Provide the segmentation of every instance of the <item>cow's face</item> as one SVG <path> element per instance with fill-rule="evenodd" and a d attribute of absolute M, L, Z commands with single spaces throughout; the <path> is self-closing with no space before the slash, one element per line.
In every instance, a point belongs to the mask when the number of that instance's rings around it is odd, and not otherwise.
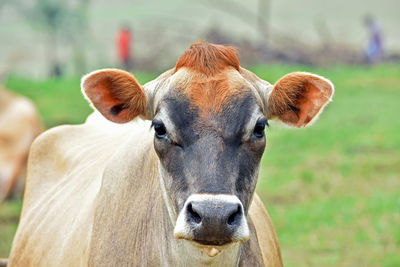
<path fill-rule="evenodd" d="M 145 85 L 144 91 L 133 77 L 125 72 L 114 70 L 105 70 L 92 73 L 83 79 L 82 86 L 85 93 L 94 105 L 106 118 L 119 123 L 128 121 L 139 115 L 147 119 L 151 119 L 154 130 L 154 147 L 159 159 L 160 182 L 164 198 L 172 221 L 175 225 L 174 234 L 176 238 L 189 240 L 200 246 L 225 246 L 235 242 L 248 240 L 249 232 L 246 217 L 256 185 L 259 165 L 265 146 L 265 138 L 264 128 L 268 124 L 267 120 L 276 118 L 289 125 L 300 127 L 308 125 L 314 120 L 331 98 L 333 91 L 333 85 L 324 78 L 307 73 L 293 73 L 285 76 L 273 86 L 246 70 L 239 67 L 233 48 L 200 43 L 192 46 L 178 61 L 175 69 L 164 74 L 157 79 Z"/>
<path fill-rule="evenodd" d="M 155 133 L 154 146 L 160 160 L 161 182 L 177 220 L 174 233 L 175 237 L 192 240 L 205 245 L 224 245 L 234 241 L 247 240 L 249 233 L 245 217 L 255 188 L 259 163 L 265 147 L 265 137 L 264 130 L 267 120 L 249 84 L 236 69 L 228 68 L 210 78 L 189 69 L 181 69 L 170 78 L 168 91 L 159 103 L 154 117 L 152 121 Z"/>

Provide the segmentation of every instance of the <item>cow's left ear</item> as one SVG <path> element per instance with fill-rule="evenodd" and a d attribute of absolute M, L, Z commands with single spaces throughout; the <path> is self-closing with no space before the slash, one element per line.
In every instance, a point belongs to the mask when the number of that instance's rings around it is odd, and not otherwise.
<path fill-rule="evenodd" d="M 97 110 L 106 118 L 111 121 L 118 123 L 124 123 L 132 120 L 138 116 L 146 116 L 146 96 L 143 89 L 132 75 L 125 71 L 114 69 L 103 69 L 88 74 L 82 78 L 81 87 L 83 93 Z"/>
<path fill-rule="evenodd" d="M 267 103 L 267 117 L 270 119 L 276 118 L 291 126 L 298 127 L 305 127 L 315 120 L 322 111 L 326 104 L 331 101 L 334 91 L 334 86 L 330 81 L 322 77 L 313 74 L 301 72 L 295 72 L 286 75 L 276 82 L 272 90 L 269 95 Z"/>

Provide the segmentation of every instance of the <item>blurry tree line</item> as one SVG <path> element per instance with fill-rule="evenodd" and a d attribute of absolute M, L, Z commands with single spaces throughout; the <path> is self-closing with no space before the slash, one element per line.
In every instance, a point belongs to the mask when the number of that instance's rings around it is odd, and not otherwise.
<path fill-rule="evenodd" d="M 323 21 L 315 22 L 315 30 L 320 38 L 319 44 L 309 44 L 292 36 L 278 33 L 270 29 L 271 0 L 258 0 L 256 9 L 249 8 L 243 1 L 219 0 L 199 0 L 198 3 L 209 9 L 219 10 L 241 21 L 250 28 L 256 31 L 258 38 L 252 39 L 244 35 L 239 38 L 221 29 L 214 24 L 204 31 L 193 34 L 193 25 L 182 25 L 182 35 L 176 38 L 172 38 L 164 33 L 166 25 L 157 25 L 145 28 L 141 34 L 142 43 L 148 40 L 148 53 L 141 51 L 139 56 L 134 50 L 132 59 L 134 68 L 139 70 L 156 72 L 168 68 L 176 57 L 175 49 L 177 43 L 185 43 L 185 46 L 198 39 L 203 39 L 209 42 L 233 45 L 237 47 L 240 53 L 240 60 L 245 65 L 252 65 L 267 62 L 280 62 L 310 65 L 355 64 L 363 63 L 360 49 L 336 42 L 330 33 L 328 25 Z M 63 65 L 67 61 L 72 64 L 76 74 L 81 74 L 87 72 L 86 51 L 85 46 L 90 35 L 88 11 L 92 2 L 88 0 L 71 0 L 67 1 L 57 0 L 0 0 L 0 9 L 6 5 L 12 6 L 34 30 L 42 32 L 46 49 L 46 59 L 50 75 L 59 76 L 63 74 Z M 67 47 L 71 52 L 68 57 L 62 57 L 60 51 Z M 387 55 L 384 59 L 399 61 L 400 57 L 396 55 Z"/>
<path fill-rule="evenodd" d="M 34 0 L 30 1 L 22 0 L 3 0 L 0 3 L 0 9 L 6 5 L 13 7 L 25 20 L 31 26 L 33 30 L 43 32 L 44 40 L 43 40 L 46 45 L 46 60 L 50 66 L 49 75 L 54 76 L 58 76 L 62 75 L 62 60 L 59 53 L 62 47 L 69 46 L 72 50 L 74 67 L 77 72 L 81 73 L 85 72 L 85 58 L 83 46 L 88 29 L 88 16 L 89 0 L 70 0 L 66 1 L 54 0 Z"/>
<path fill-rule="evenodd" d="M 362 49 L 353 47 L 346 44 L 335 41 L 327 23 L 323 20 L 315 21 L 314 26 L 316 32 L 319 38 L 319 44 L 309 44 L 293 36 L 274 32 L 274 37 L 271 38 L 270 20 L 271 8 L 271 0 L 258 0 L 256 12 L 248 8 L 244 2 L 238 2 L 226 0 L 212 1 L 214 0 L 202 0 L 202 3 L 209 8 L 216 8 L 237 18 L 239 18 L 250 27 L 257 29 L 259 38 L 255 41 L 244 38 L 234 40 L 230 35 L 214 27 L 209 28 L 205 35 L 205 39 L 210 42 L 235 45 L 240 50 L 241 61 L 248 65 L 267 62 L 281 62 L 308 65 L 356 64 L 368 64 L 363 53 Z M 400 55 L 394 54 L 387 54 L 378 61 L 400 61 Z M 368 13 L 369 19 L 373 19 Z"/>

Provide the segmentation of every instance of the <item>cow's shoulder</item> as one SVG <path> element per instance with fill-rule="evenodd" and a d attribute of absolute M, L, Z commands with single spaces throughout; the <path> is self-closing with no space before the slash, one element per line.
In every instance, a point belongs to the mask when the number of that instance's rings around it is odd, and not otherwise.
<path fill-rule="evenodd" d="M 102 184 L 106 167 L 111 164 L 120 171 L 123 161 L 116 162 L 111 159 L 127 149 L 126 143 L 130 137 L 139 138 L 134 128 L 143 128 L 139 123 L 135 123 L 123 125 L 111 124 L 91 118 L 81 125 L 69 125 L 56 127 L 45 132 L 36 139 L 31 149 L 28 170 L 27 184 L 22 215 L 10 258 L 12 263 L 26 266 L 25 261 L 30 260 L 33 265 L 44 265 L 59 266 L 60 264 L 73 266 L 86 265 L 95 209 L 97 205 L 96 199 Z M 46 255 L 30 256 L 37 254 L 37 251 L 46 251 Z M 147 133 L 151 131 L 148 122 L 145 127 Z"/>
<path fill-rule="evenodd" d="M 67 179 L 76 179 L 70 170 L 73 163 L 67 148 L 77 134 L 82 132 L 82 126 L 70 126 L 66 125 L 53 128 L 45 132 L 35 139 L 31 147 L 28 163 L 28 171 L 22 212 L 18 230 L 14 239 L 13 246 L 10 256 L 11 265 L 19 266 L 40 265 L 55 265 L 53 261 L 58 261 L 63 254 L 70 254 L 69 248 L 65 247 L 61 250 L 66 237 L 75 241 L 76 237 L 73 231 L 77 231 L 73 219 L 77 225 L 79 221 L 88 221 L 89 216 L 87 211 L 90 204 L 87 196 L 91 196 L 89 187 L 83 187 L 67 181 Z M 85 249 L 87 236 L 80 232 L 82 242 L 79 246 Z M 85 195 L 77 200 L 79 190 L 86 190 Z M 79 216 L 65 216 L 67 211 L 74 214 L 79 212 Z M 57 231 L 63 233 L 64 237 L 57 236 Z M 38 254 L 38 251 L 46 251 L 46 255 Z M 89 233 L 87 226 L 81 228 Z"/>
<path fill-rule="evenodd" d="M 144 128 L 139 121 L 123 125 L 112 123 L 107 121 L 98 114 L 91 114 L 84 124 L 76 125 L 64 125 L 55 127 L 46 131 L 36 138 L 31 147 L 28 162 L 28 167 L 27 184 L 24 202 L 24 206 L 37 200 L 55 186 L 63 186 L 72 184 L 76 186 L 81 183 L 85 183 L 84 179 L 101 179 L 101 173 L 104 169 L 107 163 L 114 153 L 119 153 L 124 147 L 124 143 L 129 141 L 133 137 L 139 139 L 135 134 L 137 129 L 146 128 L 148 133 L 151 125 L 147 124 Z"/>
<path fill-rule="evenodd" d="M 262 202 L 255 192 L 253 199 L 249 212 L 249 216 L 254 226 L 254 229 L 257 237 L 259 248 L 261 252 L 265 267 L 266 266 L 283 266 L 281 256 L 280 249 L 276 234 L 270 218 Z"/>

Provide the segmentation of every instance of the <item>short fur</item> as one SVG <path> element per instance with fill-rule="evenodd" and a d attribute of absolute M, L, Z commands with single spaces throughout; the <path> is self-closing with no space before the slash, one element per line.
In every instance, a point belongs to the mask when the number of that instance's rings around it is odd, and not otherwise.
<path fill-rule="evenodd" d="M 228 83 L 229 77 L 233 71 L 224 71 L 227 69 L 235 70 L 236 74 L 239 69 L 239 62 L 234 47 L 210 44 L 201 41 L 194 44 L 180 56 L 175 67 L 175 73 L 183 67 L 190 72 L 187 83 L 182 90 L 189 99 L 193 106 L 200 109 L 203 116 L 210 112 L 220 112 L 223 105 L 236 94 L 239 94 L 243 88 L 239 88 Z"/>
<path fill-rule="evenodd" d="M 211 44 L 204 42 L 200 41 L 191 45 L 191 47 L 182 54 L 178 60 L 175 67 L 175 72 L 184 67 L 192 70 L 198 72 L 202 73 L 208 76 L 211 76 L 222 71 L 228 67 L 232 67 L 237 70 L 239 70 L 239 61 L 236 54 L 236 50 L 234 47 Z"/>

